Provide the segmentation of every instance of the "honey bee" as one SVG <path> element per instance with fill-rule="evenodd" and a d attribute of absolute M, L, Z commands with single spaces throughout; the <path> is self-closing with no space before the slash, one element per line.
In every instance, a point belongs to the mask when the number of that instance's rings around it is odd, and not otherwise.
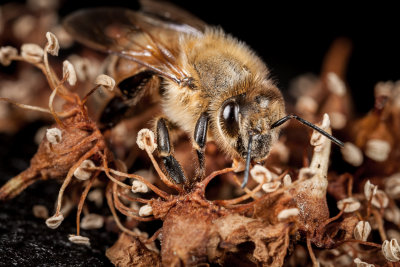
<path fill-rule="evenodd" d="M 109 117 L 120 111 L 125 112 L 127 107 L 120 103 L 139 102 L 145 90 L 153 90 L 161 94 L 161 103 L 165 117 L 157 119 L 156 130 L 158 149 L 168 175 L 177 183 L 186 185 L 190 184 L 178 162 L 174 157 L 168 129 L 173 125 L 182 129 L 191 136 L 199 159 L 199 180 L 204 174 L 204 149 L 207 138 L 211 138 L 221 148 L 233 158 L 246 161 L 245 175 L 242 187 L 246 185 L 251 161 L 261 161 L 266 159 L 273 144 L 278 140 L 279 126 L 288 120 L 294 118 L 320 132 L 341 146 L 341 142 L 318 127 L 294 115 L 286 115 L 283 95 L 269 76 L 269 70 L 265 64 L 247 45 L 217 28 L 209 26 L 199 19 L 171 4 L 148 0 L 143 0 L 140 11 L 117 8 L 98 8 L 79 11 L 68 16 L 64 23 L 66 30 L 78 41 L 92 48 L 119 56 L 121 61 L 133 61 L 142 67 L 139 73 L 125 75 L 126 79 L 119 81 L 121 96 L 111 101 L 105 116 L 99 121 L 108 122 Z"/>

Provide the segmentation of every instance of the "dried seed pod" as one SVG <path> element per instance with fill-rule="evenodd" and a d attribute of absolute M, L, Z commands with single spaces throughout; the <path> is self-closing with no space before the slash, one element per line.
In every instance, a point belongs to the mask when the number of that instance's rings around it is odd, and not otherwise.
<path fill-rule="evenodd" d="M 283 210 L 279 213 L 277 217 L 278 221 L 282 221 L 287 219 L 293 216 L 298 216 L 299 214 L 299 209 L 295 208 L 290 208 L 292 209 L 287 209 Z"/>
<path fill-rule="evenodd" d="M 290 186 L 292 184 L 292 180 L 290 175 L 288 174 L 286 174 L 283 179 L 283 183 L 284 187 Z"/>
<path fill-rule="evenodd" d="M 4 46 L 0 48 L 0 64 L 2 64 L 4 66 L 8 66 L 10 65 L 12 61 L 11 59 L 12 57 L 17 55 L 18 53 L 17 49 L 13 47 L 9 46 Z"/>
<path fill-rule="evenodd" d="M 150 151 L 151 152 L 155 152 L 153 151 L 157 148 L 157 144 L 155 142 L 155 138 L 154 134 L 151 130 L 144 128 L 139 131 L 137 137 L 137 141 L 136 141 L 139 148 L 143 150 L 147 147 Z"/>
<path fill-rule="evenodd" d="M 262 188 L 264 192 L 269 193 L 273 192 L 277 190 L 281 184 L 281 182 L 280 181 L 276 181 L 274 182 L 266 183 L 262 185 Z"/>
<path fill-rule="evenodd" d="M 92 175 L 92 171 L 88 170 L 86 170 L 84 169 L 96 167 L 92 160 L 84 160 L 80 166 L 74 172 L 74 176 L 78 179 L 84 181 L 84 180 L 88 180 Z"/>
<path fill-rule="evenodd" d="M 70 242 L 80 245 L 83 245 L 90 246 L 90 241 L 88 237 L 84 237 L 79 235 L 69 235 L 69 238 L 68 238 Z"/>
<path fill-rule="evenodd" d="M 252 177 L 256 182 L 260 184 L 264 183 L 268 183 L 272 180 L 272 176 L 269 170 L 263 166 L 258 164 L 251 169 L 250 173 Z"/>
<path fill-rule="evenodd" d="M 396 199 L 400 198 L 400 173 L 396 173 L 385 179 L 385 191 L 391 198 Z"/>
<path fill-rule="evenodd" d="M 56 128 L 49 128 L 51 129 L 47 129 L 46 133 L 46 137 L 49 142 L 54 145 L 57 144 L 59 144 L 62 140 L 62 133 L 60 129 Z"/>
<path fill-rule="evenodd" d="M 363 162 L 363 154 L 360 148 L 353 144 L 354 143 L 346 142 L 343 148 L 341 148 L 341 152 L 344 160 L 350 164 L 356 167 L 360 166 Z"/>
<path fill-rule="evenodd" d="M 42 48 L 39 46 L 35 44 L 23 44 L 21 47 L 21 56 L 27 61 L 31 63 L 38 63 L 42 61 L 43 59 L 44 52 Z"/>
<path fill-rule="evenodd" d="M 369 264 L 360 260 L 359 258 L 355 258 L 354 260 L 354 264 L 355 263 L 357 267 L 373 267 L 376 265 L 372 264 Z"/>
<path fill-rule="evenodd" d="M 134 193 L 147 193 L 149 190 L 147 186 L 142 182 L 137 180 L 133 180 L 132 185 L 132 189 L 130 190 Z"/>
<path fill-rule="evenodd" d="M 47 208 L 43 205 L 34 205 L 32 211 L 33 211 L 33 215 L 37 218 L 46 219 L 49 217 L 49 213 Z"/>
<path fill-rule="evenodd" d="M 383 242 L 382 246 L 382 250 L 383 254 L 387 260 L 392 262 L 396 262 L 400 260 L 400 248 L 398 243 L 396 239 L 391 239 L 390 241 L 386 240 Z"/>
<path fill-rule="evenodd" d="M 54 229 L 58 228 L 64 219 L 64 217 L 62 213 L 58 213 L 60 214 L 58 216 L 54 215 L 46 220 L 46 224 L 48 228 Z"/>
<path fill-rule="evenodd" d="M 63 63 L 63 78 L 66 78 L 68 82 L 71 86 L 74 86 L 76 83 L 77 79 L 75 70 L 72 64 L 67 60 L 66 59 Z"/>
<path fill-rule="evenodd" d="M 81 228 L 84 229 L 90 230 L 91 229 L 99 229 L 103 227 L 104 223 L 104 217 L 100 215 L 91 213 L 84 216 L 81 221 Z"/>
<path fill-rule="evenodd" d="M 337 206 L 339 210 L 343 210 L 343 209 L 346 203 L 346 206 L 344 210 L 345 213 L 348 213 L 353 212 L 359 209 L 360 207 L 361 206 L 359 201 L 351 197 L 345 199 L 343 199 L 337 202 Z"/>
<path fill-rule="evenodd" d="M 46 35 L 47 42 L 46 51 L 47 52 L 54 56 L 58 56 L 58 53 L 60 48 L 59 43 L 57 38 L 53 33 L 49 32 L 47 32 Z"/>
<path fill-rule="evenodd" d="M 355 239 L 359 240 L 366 241 L 371 231 L 371 227 L 368 221 L 359 221 L 354 229 L 354 235 Z"/>
<path fill-rule="evenodd" d="M 101 85 L 102 86 L 109 91 L 113 91 L 115 86 L 115 80 L 109 76 L 104 74 L 98 75 L 95 81 L 96 86 L 97 85 Z"/>
<path fill-rule="evenodd" d="M 139 212 L 139 216 L 143 217 L 145 216 L 149 216 L 153 214 L 153 210 L 151 206 L 146 204 L 141 207 L 140 206 Z"/>
<path fill-rule="evenodd" d="M 376 195 L 378 188 L 375 184 L 374 186 L 369 180 L 365 183 L 364 188 L 364 194 L 367 200 L 368 201 Z"/>
<path fill-rule="evenodd" d="M 371 139 L 367 141 L 365 149 L 365 154 L 370 158 L 378 162 L 382 162 L 386 160 L 388 157 L 391 151 L 391 147 L 389 143 L 387 141 L 378 139 Z"/>
<path fill-rule="evenodd" d="M 371 202 L 372 204 L 373 205 L 378 208 L 385 208 L 388 206 L 389 202 L 389 200 L 385 192 L 381 190 L 377 190 L 376 194 L 373 197 Z"/>

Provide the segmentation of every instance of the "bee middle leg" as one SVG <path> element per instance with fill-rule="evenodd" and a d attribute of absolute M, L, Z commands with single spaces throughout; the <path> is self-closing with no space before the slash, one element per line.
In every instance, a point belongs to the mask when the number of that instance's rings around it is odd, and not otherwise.
<path fill-rule="evenodd" d="M 157 148 L 161 157 L 166 171 L 168 176 L 174 180 L 178 184 L 187 184 L 187 179 L 180 164 L 179 163 L 172 154 L 172 145 L 170 141 L 169 131 L 167 126 L 167 122 L 165 118 L 159 118 L 156 125 L 157 141 Z"/>
<path fill-rule="evenodd" d="M 201 180 L 205 175 L 205 157 L 204 153 L 207 135 L 208 123 L 209 119 L 206 113 L 202 113 L 197 122 L 195 127 L 194 134 L 194 141 L 193 145 L 196 150 L 198 158 L 199 164 L 199 168 L 197 174 L 196 180 Z"/>

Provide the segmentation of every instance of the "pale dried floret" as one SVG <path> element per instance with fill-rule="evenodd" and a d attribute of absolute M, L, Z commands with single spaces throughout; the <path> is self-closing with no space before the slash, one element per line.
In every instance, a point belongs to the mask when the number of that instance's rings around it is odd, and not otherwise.
<path fill-rule="evenodd" d="M 103 74 L 97 76 L 95 82 L 96 85 L 100 85 L 104 87 L 106 89 L 110 91 L 113 91 L 115 86 L 115 80 L 111 77 L 107 75 Z"/>
<path fill-rule="evenodd" d="M 319 149 L 316 147 L 318 147 L 322 146 L 326 139 L 327 138 L 320 133 L 314 130 L 310 140 L 310 144 L 315 147 L 314 150 L 317 149 L 317 153 Z M 330 128 L 330 119 L 328 114 L 326 112 L 323 116 L 323 118 L 322 122 L 320 126 L 321 129 L 326 130 Z"/>
<path fill-rule="evenodd" d="M 360 208 L 361 205 L 359 201 L 354 198 L 350 197 L 341 200 L 337 202 L 337 206 L 339 210 L 343 210 L 344 207 L 344 213 L 348 213 L 356 211 Z M 346 207 L 345 205 L 346 203 Z"/>
<path fill-rule="evenodd" d="M 344 96 L 346 93 L 346 87 L 344 82 L 340 79 L 336 73 L 332 72 L 331 72 L 327 74 L 327 88 L 333 93 L 339 96 Z"/>
<path fill-rule="evenodd" d="M 148 148 L 150 152 L 155 152 L 153 151 L 157 148 L 157 144 L 155 142 L 155 138 L 154 134 L 151 130 L 144 128 L 139 131 L 137 137 L 137 145 L 138 145 L 140 149 L 144 150 L 144 149 Z"/>
<path fill-rule="evenodd" d="M 134 193 L 147 193 L 149 190 L 147 186 L 147 185 L 142 182 L 137 180 L 133 180 L 132 185 L 131 191 Z"/>
<path fill-rule="evenodd" d="M 90 201 L 94 202 L 97 207 L 101 207 L 103 203 L 103 199 L 104 195 L 102 190 L 100 189 L 95 189 L 89 193 L 87 197 Z"/>
<path fill-rule="evenodd" d="M 388 205 L 389 204 L 389 200 L 385 192 L 381 190 L 377 190 L 376 194 L 373 197 L 371 202 L 373 206 L 377 207 L 378 208 L 386 208 Z"/>
<path fill-rule="evenodd" d="M 12 31 L 14 36 L 17 38 L 21 40 L 25 39 L 31 33 L 32 33 L 35 28 L 35 25 L 37 25 L 37 18 L 31 15 L 25 15 L 18 17 L 15 21 L 12 26 Z"/>
<path fill-rule="evenodd" d="M 17 49 L 11 46 L 4 46 L 0 48 L 0 64 L 5 65 L 3 66 L 8 66 L 10 65 L 12 61 L 12 57 L 16 56 L 18 53 Z"/>
<path fill-rule="evenodd" d="M 269 193 L 273 192 L 277 190 L 281 184 L 281 182 L 279 181 L 273 181 L 275 182 L 266 183 L 262 185 L 262 188 L 264 192 Z"/>
<path fill-rule="evenodd" d="M 139 216 L 143 217 L 145 216 L 149 216 L 153 214 L 153 210 L 151 206 L 147 204 L 140 207 L 139 212 Z"/>
<path fill-rule="evenodd" d="M 269 170 L 263 166 L 258 164 L 257 163 L 250 171 L 250 173 L 252 177 L 256 182 L 260 184 L 263 183 L 267 183 L 271 181 L 272 180 L 272 176 Z"/>
<path fill-rule="evenodd" d="M 55 25 L 55 26 L 51 28 L 52 32 L 56 35 L 59 42 L 61 48 L 70 48 L 73 44 L 74 40 L 72 38 L 61 25 Z M 76 65 L 75 66 L 76 68 Z M 78 73 L 78 70 L 77 71 Z"/>
<path fill-rule="evenodd" d="M 72 56 L 68 57 L 68 60 L 74 65 L 77 76 L 77 77 L 79 80 L 80 81 L 85 81 L 91 78 L 92 78 L 92 73 L 91 68 L 92 66 L 90 61 L 86 58 L 81 57 L 77 55 L 70 55 Z"/>
<path fill-rule="evenodd" d="M 385 81 L 387 82 L 382 81 L 380 82 L 379 82 L 375 85 L 374 92 L 375 98 L 382 97 L 386 97 L 390 98 L 392 94 L 392 91 L 394 87 L 394 83 L 391 81 Z"/>
<path fill-rule="evenodd" d="M 80 224 L 82 229 L 88 229 L 86 230 L 95 229 L 99 229 L 103 227 L 104 223 L 104 217 L 100 215 L 92 213 L 85 215 L 82 219 Z"/>
<path fill-rule="evenodd" d="M 47 42 L 46 51 L 52 55 L 54 56 L 58 56 L 58 53 L 60 48 L 59 43 L 57 38 L 53 33 L 49 32 L 47 32 L 46 35 Z"/>
<path fill-rule="evenodd" d="M 382 246 L 382 250 L 383 254 L 387 260 L 392 262 L 396 262 L 400 260 L 400 248 L 398 243 L 396 239 L 391 239 L 390 241 L 386 240 L 383 242 Z"/>
<path fill-rule="evenodd" d="M 378 139 L 371 139 L 367 141 L 365 151 L 366 156 L 378 162 L 382 162 L 386 160 L 388 158 L 391 151 L 391 147 L 389 143 L 387 141 Z"/>
<path fill-rule="evenodd" d="M 43 59 L 44 52 L 42 48 L 38 45 L 37 44 L 33 44 L 27 43 L 28 44 L 23 44 L 21 47 L 21 56 L 27 61 L 33 63 L 38 63 L 42 61 Z"/>
<path fill-rule="evenodd" d="M 49 213 L 47 207 L 43 205 L 34 205 L 32 209 L 33 213 L 33 214 L 36 218 L 47 219 L 49 217 Z"/>
<path fill-rule="evenodd" d="M 72 64 L 67 60 L 66 59 L 63 63 L 63 78 L 67 79 L 68 83 L 72 86 L 73 86 L 76 84 L 77 80 L 76 73 L 74 68 Z"/>
<path fill-rule="evenodd" d="M 90 160 L 84 160 L 80 166 L 74 171 L 74 175 L 77 179 L 82 180 L 88 180 L 92 175 L 92 171 L 87 169 L 95 167 L 95 164 Z"/>
<path fill-rule="evenodd" d="M 83 245 L 90 246 L 90 241 L 88 237 L 84 237 L 79 235 L 69 235 L 69 238 L 68 238 L 70 242 L 80 245 Z"/>
<path fill-rule="evenodd" d="M 331 119 L 331 125 L 333 129 L 342 129 L 346 126 L 347 120 L 347 119 L 346 115 L 340 112 L 329 112 L 329 115 Z"/>
<path fill-rule="evenodd" d="M 377 186 L 373 184 L 368 180 L 365 184 L 364 187 L 364 194 L 366 198 L 368 201 L 372 199 L 371 198 L 375 196 L 377 192 L 378 188 Z"/>
<path fill-rule="evenodd" d="M 59 215 L 54 215 L 46 220 L 46 224 L 48 228 L 54 229 L 58 228 L 64 219 L 64 217 L 62 213 L 59 213 Z"/>
<path fill-rule="evenodd" d="M 292 184 L 292 180 L 290 175 L 288 174 L 286 174 L 283 179 L 283 185 L 286 187 L 291 185 Z"/>
<path fill-rule="evenodd" d="M 49 142 L 54 145 L 57 144 L 59 144 L 62 140 L 62 133 L 60 129 L 54 127 L 54 128 L 47 129 L 46 133 L 46 137 Z"/>
<path fill-rule="evenodd" d="M 302 96 L 297 100 L 296 105 L 296 110 L 300 111 L 301 112 L 308 112 L 313 114 L 314 113 L 318 110 L 318 104 L 312 97 L 306 96 Z"/>
<path fill-rule="evenodd" d="M 282 221 L 294 216 L 298 216 L 299 214 L 299 209 L 295 208 L 289 208 L 291 209 L 287 209 L 283 210 L 279 213 L 277 217 L 279 221 Z"/>
<path fill-rule="evenodd" d="M 399 225 L 400 223 L 400 209 L 396 206 L 398 205 L 392 205 L 384 210 L 384 218 L 389 221 L 395 223 L 393 224 Z"/>
<path fill-rule="evenodd" d="M 363 154 L 360 148 L 350 142 L 346 142 L 343 148 L 341 148 L 341 152 L 344 160 L 348 163 L 356 167 L 360 166 L 363 162 Z"/>
<path fill-rule="evenodd" d="M 354 229 L 354 235 L 355 239 L 359 240 L 366 241 L 371 231 L 371 227 L 368 221 L 359 221 Z"/>
<path fill-rule="evenodd" d="M 356 267 L 372 267 L 376 266 L 374 264 L 370 264 L 362 261 L 358 258 L 356 258 L 355 257 L 354 262 L 356 265 Z"/>
<path fill-rule="evenodd" d="M 391 198 L 396 199 L 400 198 L 400 173 L 396 173 L 385 179 L 385 191 Z"/>

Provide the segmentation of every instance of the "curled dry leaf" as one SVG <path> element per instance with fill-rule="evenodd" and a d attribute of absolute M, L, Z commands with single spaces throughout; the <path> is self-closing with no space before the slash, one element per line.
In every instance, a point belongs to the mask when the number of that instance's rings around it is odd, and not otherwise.
<path fill-rule="evenodd" d="M 58 56 L 59 50 L 60 48 L 59 43 L 57 38 L 53 33 L 49 32 L 47 32 L 46 35 L 47 42 L 46 51 L 47 52 L 52 55 L 54 56 Z"/>
<path fill-rule="evenodd" d="M 96 85 L 100 85 L 107 89 L 109 91 L 113 91 L 115 86 L 115 80 L 109 76 L 104 74 L 102 74 L 96 77 L 95 83 Z"/>
<path fill-rule="evenodd" d="M 142 182 L 137 180 L 133 180 L 135 181 L 132 181 L 132 187 L 131 191 L 134 193 L 147 193 L 149 190 L 147 186 Z"/>
<path fill-rule="evenodd" d="M 81 223 L 80 225 L 82 229 L 88 229 L 86 230 L 95 229 L 99 229 L 103 227 L 104 223 L 104 217 L 100 215 L 92 213 L 86 215 L 82 218 Z"/>
<path fill-rule="evenodd" d="M 78 179 L 83 181 L 88 180 L 92 175 L 92 171 L 86 169 L 91 168 L 95 167 L 95 164 L 90 160 L 84 160 L 80 166 L 74 171 L 74 176 Z"/>
<path fill-rule="evenodd" d="M 55 127 L 53 128 L 47 129 L 46 133 L 46 137 L 49 142 L 49 143 L 54 144 L 52 145 L 59 144 L 62 140 L 62 134 L 61 130 Z"/>
<path fill-rule="evenodd" d="M 343 148 L 341 148 L 341 152 L 344 160 L 350 164 L 356 167 L 360 166 L 363 162 L 363 154 L 360 148 L 353 144 L 354 143 L 346 142 Z"/>
<path fill-rule="evenodd" d="M 80 245 L 83 245 L 90 246 L 90 241 L 88 237 L 84 237 L 79 235 L 69 235 L 69 238 L 68 238 L 70 242 Z"/>
<path fill-rule="evenodd" d="M 354 198 L 350 197 L 345 199 L 344 199 L 337 202 L 337 207 L 339 210 L 343 210 L 344 207 L 344 213 L 350 213 L 356 211 L 360 208 L 361 205 L 359 201 Z"/>
<path fill-rule="evenodd" d="M 70 85 L 73 86 L 75 85 L 77 81 L 77 77 L 76 74 L 75 69 L 71 63 L 67 60 L 66 59 L 63 63 L 63 78 L 67 80 Z"/>
<path fill-rule="evenodd" d="M 269 170 L 263 166 L 258 164 L 251 169 L 250 173 L 252 177 L 256 182 L 260 184 L 264 183 L 268 183 L 272 180 L 272 176 Z"/>
<path fill-rule="evenodd" d="M 12 61 L 12 57 L 16 56 L 18 53 L 17 49 L 13 47 L 9 46 L 3 46 L 5 47 L 0 47 L 0 64 L 2 64 L 4 66 L 8 66 L 10 65 Z"/>
<path fill-rule="evenodd" d="M 371 231 L 371 227 L 368 221 L 359 221 L 354 230 L 354 238 L 358 240 L 366 241 Z"/>
<path fill-rule="evenodd" d="M 393 239 L 389 241 L 387 240 L 385 240 L 382 245 L 382 250 L 383 254 L 388 261 L 395 262 L 400 261 L 400 247 L 397 240 L 395 239 Z"/>
<path fill-rule="evenodd" d="M 31 63 L 38 63 L 42 61 L 43 59 L 44 52 L 42 48 L 39 46 L 35 44 L 23 44 L 21 47 L 21 56 L 27 61 Z"/>
<path fill-rule="evenodd" d="M 152 153 L 157 148 L 157 144 L 155 142 L 155 138 L 154 134 L 151 130 L 147 129 L 142 129 L 138 132 L 137 139 L 137 145 L 138 145 L 140 149 L 145 150 L 143 149 L 148 148 Z"/>
<path fill-rule="evenodd" d="M 61 212 L 58 216 L 54 215 L 46 220 L 46 224 L 48 228 L 54 229 L 58 228 L 64 219 L 64 217 L 62 213 Z"/>

